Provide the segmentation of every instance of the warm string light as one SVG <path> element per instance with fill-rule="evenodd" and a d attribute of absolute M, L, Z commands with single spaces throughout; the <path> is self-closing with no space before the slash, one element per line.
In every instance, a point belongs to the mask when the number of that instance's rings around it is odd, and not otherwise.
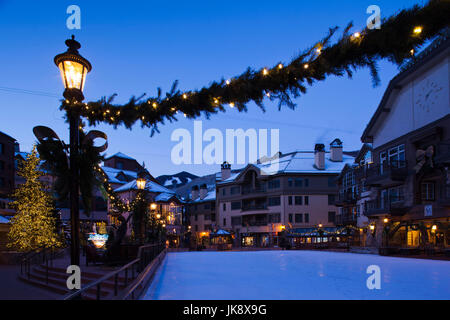
<path fill-rule="evenodd" d="M 422 33 L 423 29 L 423 27 L 421 26 L 417 26 L 413 29 L 413 33 L 416 35 L 420 35 Z"/>
<path fill-rule="evenodd" d="M 86 103 L 81 103 L 74 101 L 72 102 L 66 99 L 64 103 L 74 105 L 79 105 L 86 110 L 92 110 L 90 113 L 93 118 L 99 112 L 94 112 L 90 106 Z M 103 113 L 104 121 L 109 121 L 113 122 L 117 119 L 113 116 L 108 116 L 112 111 L 108 108 L 104 108 Z M 424 26 L 419 25 L 412 28 L 412 36 L 418 36 L 422 34 L 424 29 Z M 359 32 L 355 32 L 350 36 L 350 40 L 354 41 L 358 40 L 359 42 L 363 37 L 363 33 Z M 322 43 L 317 43 L 315 47 L 316 58 L 319 59 L 318 55 L 321 55 L 324 47 Z M 263 76 L 268 76 L 271 70 L 265 67 L 260 71 Z M 151 99 L 146 102 L 152 105 L 154 109 L 157 109 L 158 105 L 155 101 Z M 278 63 L 274 69 L 282 70 L 286 67 L 282 63 Z M 188 93 L 183 93 L 181 96 L 183 100 L 190 99 Z M 218 98 L 213 98 L 213 105 L 220 105 L 220 102 Z M 310 63 L 303 63 L 303 69 L 308 70 L 310 67 Z M 411 57 L 414 57 L 416 53 L 414 49 L 411 49 L 409 52 Z M 227 86 L 231 84 L 232 79 L 226 79 L 225 82 Z M 119 117 L 121 113 L 120 114 L 120 110 L 115 111 L 115 116 Z M 236 105 L 232 102 L 228 104 L 232 109 Z M 142 122 L 147 122 L 144 115 L 141 115 Z M 270 92 L 266 91 L 265 95 L 270 98 L 271 96 Z M 169 109 L 171 112 L 175 112 L 176 108 L 173 107 Z M 183 113 L 184 117 L 188 117 L 187 113 Z M 169 96 L 164 100 L 170 101 Z M 136 110 L 139 112 L 138 106 L 136 106 Z M 97 121 L 101 121 L 103 120 L 95 119 Z M 236 97 L 232 97 L 233 100 Z"/>

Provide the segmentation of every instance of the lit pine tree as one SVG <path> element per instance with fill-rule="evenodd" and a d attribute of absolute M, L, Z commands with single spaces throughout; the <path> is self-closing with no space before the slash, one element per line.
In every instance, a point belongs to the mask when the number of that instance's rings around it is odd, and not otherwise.
<path fill-rule="evenodd" d="M 39 179 L 43 174 L 39 169 L 40 160 L 37 153 L 35 146 L 32 151 L 25 160 L 19 164 L 18 175 L 25 179 L 25 183 L 18 186 L 13 195 L 15 200 L 12 204 L 16 210 L 17 214 L 11 219 L 11 227 L 8 236 L 9 240 L 8 247 L 13 248 L 19 251 L 29 251 L 44 247 L 60 246 L 62 243 L 55 229 L 55 219 L 52 215 L 53 206 L 52 202 L 52 198 L 46 190 L 44 185 Z"/>

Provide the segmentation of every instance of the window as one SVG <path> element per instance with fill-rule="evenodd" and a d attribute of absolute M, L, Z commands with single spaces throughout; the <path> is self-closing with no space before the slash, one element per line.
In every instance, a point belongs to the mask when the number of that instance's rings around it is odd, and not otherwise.
<path fill-rule="evenodd" d="M 303 214 L 295 214 L 295 223 L 302 223 L 303 221 Z"/>
<path fill-rule="evenodd" d="M 288 216 L 288 220 L 291 224 L 293 221 L 293 214 L 289 214 Z"/>
<path fill-rule="evenodd" d="M 205 214 L 204 219 L 205 220 L 211 220 L 211 215 L 209 214 Z"/>
<path fill-rule="evenodd" d="M 198 231 L 198 225 L 195 225 L 195 231 Z"/>
<path fill-rule="evenodd" d="M 421 196 L 422 200 L 427 201 L 431 201 L 435 200 L 435 187 L 434 183 L 431 182 L 421 183 Z"/>
<path fill-rule="evenodd" d="M 328 222 L 331 223 L 335 223 L 336 212 L 332 211 L 334 212 L 328 212 Z"/>
<path fill-rule="evenodd" d="M 211 221 L 216 221 L 216 215 L 213 213 L 211 213 Z"/>
<path fill-rule="evenodd" d="M 280 188 L 280 180 L 278 179 L 274 180 L 272 180 L 268 182 L 268 187 L 269 189 L 273 189 Z"/>
<path fill-rule="evenodd" d="M 304 182 L 305 187 L 309 187 L 309 180 L 310 179 L 306 178 L 305 177 Z"/>
<path fill-rule="evenodd" d="M 268 198 L 268 206 L 279 206 L 281 204 L 280 197 L 270 197 L 272 198 Z"/>
<path fill-rule="evenodd" d="M 232 226 L 241 225 L 242 225 L 242 220 L 240 216 L 238 217 L 231 217 L 231 222 Z"/>
<path fill-rule="evenodd" d="M 204 204 L 204 208 L 205 210 L 209 210 L 210 209 L 210 205 L 211 204 L 208 203 Z"/>
<path fill-rule="evenodd" d="M 335 195 L 328 195 L 328 205 L 334 205 L 335 203 Z"/>
<path fill-rule="evenodd" d="M 4 152 L 4 146 L 1 142 L 0 144 L 0 154 L 3 154 Z"/>
<path fill-rule="evenodd" d="M 292 178 L 288 178 L 288 187 L 293 187 L 293 179 Z"/>
<path fill-rule="evenodd" d="M 400 168 L 405 166 L 404 160 L 405 162 L 405 147 L 403 144 L 390 149 L 389 148 L 388 154 L 388 158 L 389 162 L 392 166 Z"/>
<path fill-rule="evenodd" d="M 305 196 L 304 199 L 304 203 L 305 205 L 309 205 L 309 196 Z"/>
<path fill-rule="evenodd" d="M 210 224 L 206 224 L 204 227 L 205 232 L 206 231 L 208 231 L 212 230 L 211 225 Z"/>
<path fill-rule="evenodd" d="M 226 226 L 226 218 L 223 218 L 223 226 Z"/>
<path fill-rule="evenodd" d="M 353 170 L 350 170 L 346 172 L 343 179 L 343 187 L 346 189 L 351 188 L 355 183 L 355 179 Z"/>
<path fill-rule="evenodd" d="M 241 202 L 239 201 L 235 202 L 231 202 L 231 210 L 237 210 L 241 209 Z"/>
<path fill-rule="evenodd" d="M 198 221 L 198 216 L 196 213 L 194 216 L 194 220 L 197 221 Z"/>
<path fill-rule="evenodd" d="M 226 188 L 222 188 L 222 195 L 225 196 L 226 194 Z"/>
<path fill-rule="evenodd" d="M 388 191 L 389 201 L 392 202 L 403 201 L 404 199 L 403 188 L 401 187 L 397 187 L 395 188 L 390 188 Z M 384 194 L 384 198 L 386 195 L 387 194 Z"/>
<path fill-rule="evenodd" d="M 236 187 L 231 187 L 230 189 L 230 193 L 231 195 L 235 194 L 239 194 L 240 192 L 240 187 L 238 186 L 234 186 Z"/>
<path fill-rule="evenodd" d="M 124 164 L 123 166 L 123 162 L 117 162 L 116 164 L 116 168 L 119 169 L 121 169 L 122 171 Z"/>
<path fill-rule="evenodd" d="M 3 171 L 5 167 L 5 162 L 4 161 L 0 161 L 0 171 Z"/>
<path fill-rule="evenodd" d="M 303 187 L 303 179 L 295 179 L 295 187 Z"/>
<path fill-rule="evenodd" d="M 268 222 L 271 223 L 280 223 L 281 220 L 280 213 L 277 213 L 273 214 L 269 214 L 268 217 Z"/>
<path fill-rule="evenodd" d="M 302 205 L 303 203 L 302 198 L 303 200 L 302 196 L 295 196 L 295 205 Z"/>
<path fill-rule="evenodd" d="M 305 223 L 309 223 L 309 213 L 306 213 L 304 214 L 305 218 Z"/>
<path fill-rule="evenodd" d="M 291 195 L 290 197 L 289 195 L 288 200 L 288 205 L 292 205 L 293 201 L 291 200 L 293 200 Z"/>
<path fill-rule="evenodd" d="M 223 203 L 223 211 L 226 211 L 226 203 Z"/>

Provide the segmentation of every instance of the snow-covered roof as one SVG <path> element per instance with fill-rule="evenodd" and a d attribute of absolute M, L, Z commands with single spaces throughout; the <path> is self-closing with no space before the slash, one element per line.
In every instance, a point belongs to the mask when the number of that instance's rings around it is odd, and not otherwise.
<path fill-rule="evenodd" d="M 118 169 L 110 167 L 103 166 L 102 168 L 108 177 L 109 182 L 112 183 L 122 184 L 126 183 L 126 181 L 120 180 L 117 178 L 120 173 L 124 173 L 123 174 L 132 178 L 137 178 L 137 172 L 125 170 Z"/>
<path fill-rule="evenodd" d="M 10 218 L 8 218 L 4 216 L 0 216 L 0 223 L 5 224 L 6 224 L 10 222 Z"/>
<path fill-rule="evenodd" d="M 150 192 L 161 193 L 175 194 L 176 193 L 172 190 L 166 188 L 153 181 L 147 181 L 145 189 L 146 190 Z M 138 190 L 136 182 L 136 180 L 127 183 L 120 187 L 114 190 L 117 192 L 123 192 L 133 190 Z"/>
<path fill-rule="evenodd" d="M 131 160 L 135 160 L 135 159 L 123 153 L 119 152 L 117 152 L 117 153 L 107 158 L 108 159 L 115 157 L 125 159 Z"/>
<path fill-rule="evenodd" d="M 287 154 L 283 154 L 278 158 L 263 162 L 247 165 L 252 166 L 262 171 L 267 175 L 271 175 L 287 173 L 320 174 L 326 173 L 333 174 L 339 174 L 346 164 L 352 164 L 355 158 L 344 153 L 342 162 L 330 161 L 330 152 L 325 152 L 325 167 L 322 171 L 315 167 L 315 155 L 314 151 L 297 151 Z M 241 173 L 241 172 L 234 173 L 227 179 L 217 183 L 225 183 L 234 181 Z"/>
<path fill-rule="evenodd" d="M 199 196 L 196 200 L 190 200 L 194 203 L 199 202 L 214 201 L 216 198 L 216 191 L 214 187 L 214 190 L 212 190 L 208 191 L 207 195 L 202 199 L 201 200 Z"/>
<path fill-rule="evenodd" d="M 176 194 L 172 193 L 167 193 L 165 192 L 160 194 L 155 197 L 155 201 L 160 202 L 165 202 L 170 200 L 171 198 L 176 197 Z"/>

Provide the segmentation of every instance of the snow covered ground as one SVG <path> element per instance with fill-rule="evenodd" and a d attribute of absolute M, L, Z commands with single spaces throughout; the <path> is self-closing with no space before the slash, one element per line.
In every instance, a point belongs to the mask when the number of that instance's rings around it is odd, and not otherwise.
<path fill-rule="evenodd" d="M 233 300 L 263 300 L 340 299 L 450 299 L 450 262 L 378 256 L 377 255 L 310 251 L 256 251 L 254 252 L 197 252 L 169 253 L 158 271 L 152 284 L 143 299 L 154 299 Z M 378 265 L 381 270 L 381 289 L 368 290 L 366 283 L 369 276 L 366 272 L 369 265 Z"/>

